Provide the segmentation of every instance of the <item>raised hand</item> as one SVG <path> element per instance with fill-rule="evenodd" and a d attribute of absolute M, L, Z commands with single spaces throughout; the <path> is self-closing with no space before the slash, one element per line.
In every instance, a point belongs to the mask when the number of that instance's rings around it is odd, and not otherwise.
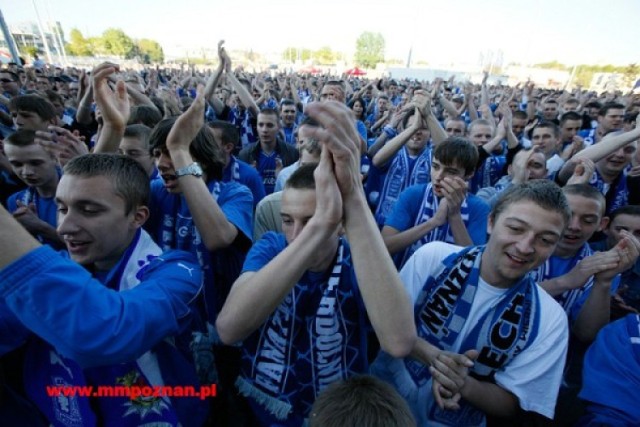
<path fill-rule="evenodd" d="M 125 129 L 130 113 L 130 105 L 125 83 L 119 79 L 116 83 L 114 91 L 109 85 L 109 80 L 115 73 L 119 71 L 119 65 L 106 62 L 97 66 L 92 73 L 92 81 L 94 96 L 96 102 L 102 114 L 105 125 L 109 125 L 118 129 Z"/>
<path fill-rule="evenodd" d="M 195 99 L 187 110 L 179 116 L 167 137 L 166 144 L 167 150 L 171 153 L 178 151 L 188 151 L 190 145 L 193 140 L 201 129 L 204 124 L 204 112 L 205 106 L 204 93 L 204 87 L 200 84 L 197 89 L 197 95 Z"/>
<path fill-rule="evenodd" d="M 88 149 L 83 139 L 76 130 L 73 133 L 66 129 L 51 125 L 48 127 L 49 131 L 37 131 L 36 134 L 35 142 L 39 144 L 48 152 L 58 160 L 58 164 L 63 167 L 72 159 L 81 155 L 88 154 Z"/>

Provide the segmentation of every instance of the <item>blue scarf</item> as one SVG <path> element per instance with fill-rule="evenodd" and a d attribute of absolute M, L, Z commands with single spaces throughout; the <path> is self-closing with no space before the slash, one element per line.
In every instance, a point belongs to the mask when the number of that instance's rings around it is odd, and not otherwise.
<path fill-rule="evenodd" d="M 176 354 L 178 350 L 170 344 L 164 342 L 140 356 L 137 360 L 115 365 L 90 368 L 83 371 L 74 361 L 63 356 L 53 347 L 41 339 L 35 338 L 28 344 L 25 362 L 25 388 L 29 396 L 37 405 L 53 426 L 136 426 L 149 423 L 157 423 L 167 426 L 179 426 L 177 410 L 173 405 L 189 403 L 172 401 L 158 397 L 140 397 L 134 400 L 127 397 L 113 397 L 93 399 L 85 397 L 47 397 L 45 385 L 74 386 L 93 385 L 95 391 L 98 386 L 133 385 L 158 385 L 160 381 L 167 385 L 172 373 L 160 372 L 160 361 L 164 359 L 172 363 L 168 365 L 182 370 L 181 381 L 185 381 L 184 369 L 193 369 L 183 357 Z M 107 275 L 103 283 L 110 288 L 121 291 L 133 288 L 139 284 L 147 266 L 162 253 L 160 249 L 145 231 L 139 231 L 134 240 L 119 262 Z M 194 372 L 192 379 L 197 383 Z M 193 415 L 197 413 L 189 407 Z"/>
<path fill-rule="evenodd" d="M 487 310 L 464 339 L 458 351 L 454 345 L 460 334 L 471 309 L 480 278 L 480 263 L 485 246 L 465 248 L 460 252 L 449 255 L 443 262 L 445 269 L 436 277 L 429 276 L 414 306 L 415 320 L 419 336 L 440 349 L 462 353 L 470 349 L 477 349 L 480 354 L 472 369 L 472 374 L 475 378 L 493 382 L 495 374 L 532 343 L 537 337 L 540 313 L 539 301 L 535 282 L 527 275 L 509 289 L 500 300 Z M 443 411 L 435 406 L 429 418 L 448 425 L 475 425 L 481 421 L 484 414 L 462 400 L 460 411 Z M 404 358 L 405 366 L 415 384 L 419 387 L 425 385 L 431 378 L 428 367 L 422 363 L 410 358 Z"/>
<path fill-rule="evenodd" d="M 285 426 L 290 424 L 286 421 L 306 416 L 317 395 L 331 383 L 346 378 L 350 372 L 365 372 L 366 362 L 363 352 L 355 349 L 363 349 L 363 334 L 354 334 L 353 320 L 349 316 L 358 304 L 351 288 L 341 281 L 345 260 L 345 244 L 341 238 L 336 258 L 328 280 L 322 284 L 305 285 L 298 283 L 264 324 L 246 340 L 243 349 L 243 373 L 235 383 L 241 394 L 248 397 Z"/>
<path fill-rule="evenodd" d="M 506 157 L 501 155 L 497 156 L 491 154 L 477 169 L 469 183 L 470 193 L 475 194 L 481 188 L 490 187 L 494 186 L 503 175 L 504 167 L 506 163 Z"/>
<path fill-rule="evenodd" d="M 223 182 L 239 182 L 240 178 L 239 164 L 234 156 L 230 156 L 230 161 L 226 168 L 224 169 L 223 174 Z"/>
<path fill-rule="evenodd" d="M 411 163 L 406 147 L 403 147 L 393 159 L 386 176 L 375 214 L 376 220 L 379 225 L 383 225 L 386 217 L 392 210 L 402 191 L 411 185 L 428 183 L 430 180 L 431 158 L 431 150 L 427 147 L 416 159 L 413 168 L 410 167 Z"/>
<path fill-rule="evenodd" d="M 400 266 L 401 268 L 415 251 L 425 244 L 434 241 L 439 241 L 451 243 L 455 243 L 448 222 L 440 226 L 431 230 L 419 240 L 414 243 L 402 253 Z M 416 219 L 415 226 L 423 223 L 434 217 L 439 205 L 439 201 L 433 190 L 432 183 L 426 185 L 425 194 L 421 207 Z M 463 221 L 467 226 L 469 219 L 469 209 L 466 197 L 461 204 L 461 216 Z"/>
<path fill-rule="evenodd" d="M 598 189 L 606 198 L 606 215 L 621 207 L 628 205 L 628 197 L 627 178 L 626 171 L 621 172 L 615 180 L 609 186 L 605 183 L 603 178 L 596 168 L 589 182 L 589 184 Z"/>
<path fill-rule="evenodd" d="M 570 259 L 569 263 L 565 263 L 561 262 L 562 258 L 556 256 L 552 256 L 536 269 L 530 273 L 533 280 L 538 283 L 561 276 L 569 272 L 581 261 L 585 258 L 594 254 L 589 245 L 585 243 L 578 253 Z M 583 286 L 577 289 L 573 289 L 565 292 L 560 295 L 555 297 L 556 301 L 561 305 L 567 314 L 571 314 L 572 307 L 593 285 L 594 279 L 592 275 Z"/>

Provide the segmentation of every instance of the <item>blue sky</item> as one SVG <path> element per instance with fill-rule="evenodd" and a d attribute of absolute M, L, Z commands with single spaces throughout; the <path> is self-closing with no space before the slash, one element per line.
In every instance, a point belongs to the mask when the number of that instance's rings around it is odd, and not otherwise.
<path fill-rule="evenodd" d="M 274 0 L 270 1 L 244 0 L 112 0 L 99 2 L 72 0 L 36 0 L 42 20 L 48 21 L 47 5 L 52 19 L 60 21 L 67 35 L 71 28 L 76 27 L 86 36 L 99 35 L 108 27 L 118 27 L 134 38 L 151 38 L 160 42 L 168 54 L 182 54 L 189 49 L 192 53 L 202 48 L 215 48 L 218 40 L 225 39 L 229 49 L 253 49 L 259 52 L 278 53 L 288 46 L 316 49 L 325 45 L 349 55 L 355 50 L 355 39 L 364 31 L 381 32 L 386 40 L 386 58 L 406 59 L 409 48 L 413 45 L 413 58 L 431 63 L 477 63 L 481 52 L 502 50 L 506 62 L 516 62 L 528 64 L 556 59 L 566 64 L 583 63 L 612 63 L 617 64 L 640 63 L 640 49 L 635 47 L 640 39 L 640 1 L 636 0 L 473 0 L 324 0 Z M 0 9 L 9 25 L 26 21 L 36 21 L 32 0 L 0 0 Z"/>

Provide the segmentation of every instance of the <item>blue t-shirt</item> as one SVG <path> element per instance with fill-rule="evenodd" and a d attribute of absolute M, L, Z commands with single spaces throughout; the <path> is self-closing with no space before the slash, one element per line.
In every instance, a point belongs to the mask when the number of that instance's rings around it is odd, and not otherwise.
<path fill-rule="evenodd" d="M 165 190 L 162 181 L 154 181 L 151 185 L 151 201 L 150 206 L 151 216 L 145 227 L 164 251 L 171 248 L 184 250 L 196 255 L 205 275 L 205 299 L 210 323 L 214 324 L 218 313 L 225 300 L 231 285 L 239 275 L 241 266 L 251 241 L 252 232 L 253 200 L 251 193 L 247 187 L 238 183 L 220 183 L 212 181 L 206 184 L 215 199 L 215 189 L 219 188 L 217 202 L 226 217 L 238 230 L 238 236 L 231 246 L 218 250 L 213 253 L 209 252 L 202 240 L 194 222 L 184 196 L 169 193 Z"/>
<path fill-rule="evenodd" d="M 257 170 L 245 162 L 236 158 L 235 156 L 231 156 L 230 163 L 224 168 L 222 182 L 237 182 L 248 187 L 253 196 L 254 209 L 262 198 L 264 198 L 266 194 L 262 180 Z"/>
<path fill-rule="evenodd" d="M 7 210 L 12 213 L 18 208 L 17 201 L 21 201 L 25 205 L 32 203 L 35 205 L 38 218 L 55 228 L 57 227 L 57 207 L 54 197 L 46 198 L 40 197 L 35 189 L 29 188 L 22 191 L 15 193 L 8 198 L 7 203 Z M 37 234 L 36 238 L 42 243 L 51 244 L 52 242 Z M 53 246 L 60 246 L 58 242 Z"/>
<path fill-rule="evenodd" d="M 276 158 L 279 157 L 277 152 L 275 151 L 269 154 L 264 153 L 264 151 L 260 150 L 258 159 L 257 164 L 257 169 L 259 173 L 262 178 L 263 183 L 266 194 L 270 194 L 274 192 L 276 181 Z"/>
<path fill-rule="evenodd" d="M 425 195 L 426 183 L 409 187 L 401 193 L 399 199 L 390 215 L 386 219 L 385 226 L 390 226 L 401 232 L 413 227 L 415 224 Z M 471 194 L 467 194 L 467 201 L 469 213 L 469 220 L 465 224 L 470 237 L 474 245 L 481 245 L 486 243 L 487 231 L 487 220 L 490 209 L 486 202 L 476 196 Z"/>

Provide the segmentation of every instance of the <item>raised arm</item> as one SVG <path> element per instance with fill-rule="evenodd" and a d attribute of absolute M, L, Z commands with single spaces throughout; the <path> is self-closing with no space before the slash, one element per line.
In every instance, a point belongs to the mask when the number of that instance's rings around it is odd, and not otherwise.
<path fill-rule="evenodd" d="M 124 133 L 130 113 L 130 106 L 125 83 L 121 81 L 116 82 L 115 91 L 111 89 L 108 83 L 108 77 L 120 69 L 116 64 L 108 63 L 103 63 L 94 69 L 93 74 L 93 88 L 97 104 L 101 111 L 104 123 L 94 149 L 94 153 L 116 153 Z"/>
<path fill-rule="evenodd" d="M 351 248 L 358 285 L 370 320 L 383 350 L 395 357 L 403 357 L 409 354 L 416 340 L 416 331 L 413 319 L 413 309 L 397 271 L 380 236 L 375 220 L 368 206 L 361 182 L 359 165 L 360 153 L 358 146 L 359 139 L 352 118 L 345 105 L 335 102 L 311 104 L 307 109 L 307 114 L 317 120 L 325 129 L 318 128 L 314 130 L 314 135 L 323 145 L 323 150 L 329 150 L 333 161 L 335 177 L 341 194 L 344 208 L 344 225 Z"/>
<path fill-rule="evenodd" d="M 233 243 L 238 234 L 237 228 L 229 221 L 216 201 L 212 196 L 203 178 L 192 175 L 185 175 L 178 178 L 181 191 L 187 203 L 195 224 L 204 244 L 209 251 L 227 247 Z M 204 109 L 205 103 L 203 91 L 203 87 L 199 86 L 196 98 L 188 110 L 177 119 L 167 137 L 166 145 L 175 169 L 177 170 L 191 165 L 194 161 L 189 149 L 190 144 L 199 132 L 203 131 L 204 123 Z"/>

